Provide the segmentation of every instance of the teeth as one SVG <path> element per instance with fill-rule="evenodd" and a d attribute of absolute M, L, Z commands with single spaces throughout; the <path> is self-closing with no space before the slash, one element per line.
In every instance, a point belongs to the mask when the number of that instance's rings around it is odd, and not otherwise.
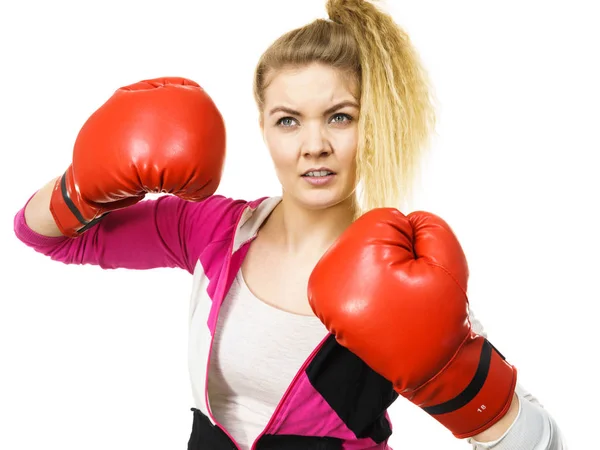
<path fill-rule="evenodd" d="M 312 171 L 307 173 L 306 172 L 305 176 L 314 177 L 319 177 L 326 176 L 332 174 L 332 172 L 326 171 Z"/>

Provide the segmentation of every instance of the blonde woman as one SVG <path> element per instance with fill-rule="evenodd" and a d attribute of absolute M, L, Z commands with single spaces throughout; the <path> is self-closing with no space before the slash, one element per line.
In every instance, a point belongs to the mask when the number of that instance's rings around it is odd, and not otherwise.
<path fill-rule="evenodd" d="M 421 155 L 435 124 L 427 76 L 407 35 L 382 11 L 368 1 L 331 0 L 326 4 L 330 20 L 318 20 L 283 35 L 266 50 L 255 69 L 254 94 L 260 114 L 260 126 L 282 188 L 282 196 L 248 201 L 215 196 L 225 157 L 225 130 L 220 113 L 206 92 L 194 81 L 178 78 L 148 80 L 121 88 L 87 120 L 76 139 L 72 165 L 60 176 L 35 193 L 15 218 L 15 233 L 27 246 L 66 264 L 94 264 L 106 268 L 180 267 L 194 276 L 189 335 L 189 365 L 194 397 L 193 426 L 187 449 L 322 449 L 386 449 L 393 429 L 386 409 L 400 397 L 422 408 L 458 439 L 467 439 L 475 448 L 518 449 L 564 449 L 555 421 L 518 385 L 516 368 L 487 340 L 483 329 L 467 308 L 467 261 L 450 227 L 440 217 L 422 211 L 405 216 L 396 208 L 409 194 Z M 147 192 L 168 193 L 158 199 L 142 201 Z"/>

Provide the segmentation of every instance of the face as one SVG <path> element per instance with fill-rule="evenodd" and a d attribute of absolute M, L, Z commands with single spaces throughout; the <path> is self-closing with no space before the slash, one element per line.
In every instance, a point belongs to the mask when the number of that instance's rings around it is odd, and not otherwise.
<path fill-rule="evenodd" d="M 261 126 L 264 139 L 273 160 L 277 175 L 282 186 L 284 199 L 288 198 L 308 209 L 321 209 L 333 206 L 354 196 L 356 173 L 356 155 L 358 139 L 358 122 L 359 106 L 356 96 L 356 84 L 332 68 L 317 63 L 306 67 L 282 70 L 274 74 L 265 92 L 265 101 L 262 113 Z"/>

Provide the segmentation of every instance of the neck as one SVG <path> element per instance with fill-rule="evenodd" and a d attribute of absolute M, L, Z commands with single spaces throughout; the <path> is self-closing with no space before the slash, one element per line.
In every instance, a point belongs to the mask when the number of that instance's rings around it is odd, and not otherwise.
<path fill-rule="evenodd" d="M 355 209 L 354 197 L 350 197 L 337 205 L 324 209 L 312 210 L 304 208 L 293 200 L 288 198 L 284 195 L 282 200 L 273 212 L 269 221 L 273 227 L 274 234 L 286 251 L 292 253 L 323 254 L 353 221 Z"/>

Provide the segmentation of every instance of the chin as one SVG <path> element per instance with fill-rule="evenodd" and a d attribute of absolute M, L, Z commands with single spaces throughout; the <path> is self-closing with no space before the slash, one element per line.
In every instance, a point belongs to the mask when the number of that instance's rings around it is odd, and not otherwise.
<path fill-rule="evenodd" d="M 354 192 L 338 192 L 324 189 L 322 190 L 314 190 L 311 192 L 303 192 L 295 199 L 306 208 L 312 210 L 317 210 L 326 209 L 337 205 L 350 199 L 353 193 Z"/>

